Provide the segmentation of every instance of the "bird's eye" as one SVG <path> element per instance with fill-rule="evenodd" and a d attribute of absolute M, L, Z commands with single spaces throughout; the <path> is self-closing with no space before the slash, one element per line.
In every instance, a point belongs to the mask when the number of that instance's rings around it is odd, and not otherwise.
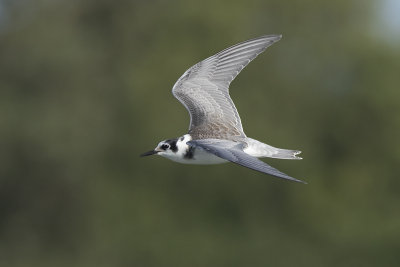
<path fill-rule="evenodd" d="M 169 148 L 169 145 L 167 144 L 163 144 L 161 147 L 161 149 L 165 150 Z"/>

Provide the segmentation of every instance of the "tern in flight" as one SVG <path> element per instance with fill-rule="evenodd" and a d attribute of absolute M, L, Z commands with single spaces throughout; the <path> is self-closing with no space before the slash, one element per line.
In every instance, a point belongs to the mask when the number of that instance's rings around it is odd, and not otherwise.
<path fill-rule="evenodd" d="M 180 163 L 193 164 L 216 164 L 228 162 L 232 162 L 257 171 L 288 180 L 305 183 L 277 170 L 259 159 L 265 157 L 283 159 L 301 159 L 298 155 L 302 151 L 277 148 L 248 137 L 244 133 L 238 112 L 229 94 L 229 85 L 235 78 L 248 64 L 268 47 L 281 39 L 281 35 L 267 35 L 245 41 L 225 49 L 218 53 L 196 64 L 187 70 L 178 80 L 173 87 L 172 94 L 183 104 L 190 114 L 190 124 L 188 133 L 178 138 L 161 141 L 156 148 L 140 156 L 158 155 Z"/>

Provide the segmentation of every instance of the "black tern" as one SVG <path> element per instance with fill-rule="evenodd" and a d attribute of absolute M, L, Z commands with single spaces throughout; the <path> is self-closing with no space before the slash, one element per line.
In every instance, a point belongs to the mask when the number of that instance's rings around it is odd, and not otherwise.
<path fill-rule="evenodd" d="M 305 183 L 305 182 L 294 178 L 283 173 L 258 159 L 265 157 L 284 159 L 293 159 L 298 160 L 303 158 L 297 156 L 302 151 L 277 148 L 248 137 L 244 133 L 238 112 L 229 94 L 229 85 L 235 78 L 248 64 L 268 47 L 281 39 L 281 35 L 267 35 L 245 41 L 225 49 L 218 53 L 196 64 L 187 70 L 178 80 L 173 87 L 172 94 L 183 104 L 190 114 L 190 124 L 188 133 L 178 138 L 161 141 L 154 150 L 145 153 L 140 156 L 159 155 L 179 163 L 194 164 L 217 164 L 227 162 L 232 162 L 257 171 L 288 180 Z"/>

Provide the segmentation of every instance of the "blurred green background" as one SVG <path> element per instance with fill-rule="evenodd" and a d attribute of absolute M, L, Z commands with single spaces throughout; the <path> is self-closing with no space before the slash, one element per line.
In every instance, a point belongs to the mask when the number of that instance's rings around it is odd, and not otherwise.
<path fill-rule="evenodd" d="M 0 266 L 399 266 L 400 262 L 400 89 L 400 0 L 370 1 L 273 0 L 221 1 L 134 1 L 0 0 Z M 155 147 L 159 141 L 185 134 L 190 120 L 187 112 L 171 94 L 172 85 L 191 65 L 233 44 L 261 35 L 283 33 L 283 38 L 250 64 L 232 84 L 231 94 L 240 112 L 247 135 L 278 147 L 303 150 L 303 161 L 265 160 L 271 165 L 290 175 L 308 181 L 308 185 L 287 182 L 231 164 L 210 166 L 180 165 L 159 157 L 139 158 L 139 154 Z"/>

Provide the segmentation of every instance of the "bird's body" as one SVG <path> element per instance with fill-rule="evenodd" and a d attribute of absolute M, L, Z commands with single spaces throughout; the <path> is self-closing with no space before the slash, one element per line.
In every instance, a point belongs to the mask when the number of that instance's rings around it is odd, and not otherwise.
<path fill-rule="evenodd" d="M 204 165 L 219 164 L 229 162 L 226 160 L 209 153 L 203 149 L 194 147 L 186 143 L 193 140 L 189 134 L 186 134 L 181 137 L 176 139 L 166 140 L 172 147 L 176 145 L 178 151 L 175 152 L 171 150 L 172 153 L 160 153 L 160 155 L 176 162 L 186 164 L 193 164 Z"/>
<path fill-rule="evenodd" d="M 236 108 L 229 95 L 229 86 L 231 82 L 247 64 L 268 47 L 281 38 L 281 36 L 271 35 L 257 38 L 243 42 L 228 48 L 198 63 L 187 70 L 178 80 L 173 87 L 173 94 L 186 108 L 190 115 L 190 124 L 189 133 L 175 139 L 165 140 L 159 143 L 155 149 L 141 155 L 146 156 L 156 154 L 180 163 L 191 164 L 215 164 L 231 162 L 268 174 L 293 181 L 302 182 L 275 169 L 257 158 L 266 157 L 284 159 L 302 159 L 296 156 L 301 151 L 276 148 L 246 136 L 243 130 L 240 118 Z"/>

